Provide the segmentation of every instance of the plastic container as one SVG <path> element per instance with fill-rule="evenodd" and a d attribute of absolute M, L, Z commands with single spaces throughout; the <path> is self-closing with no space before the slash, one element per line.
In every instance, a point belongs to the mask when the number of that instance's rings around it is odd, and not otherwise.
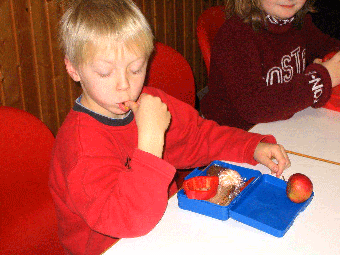
<path fill-rule="evenodd" d="M 197 176 L 192 178 L 185 180 L 183 184 L 183 188 L 187 197 L 191 199 L 206 200 L 211 198 L 215 196 L 216 195 L 219 182 L 219 178 L 216 176 Z"/>
<path fill-rule="evenodd" d="M 254 180 L 227 206 L 222 206 L 203 200 L 188 199 L 183 189 L 178 192 L 178 204 L 180 208 L 208 216 L 214 218 L 222 220 L 227 220 L 231 218 L 277 237 L 283 237 L 293 223 L 298 214 L 306 208 L 314 196 L 314 192 L 309 199 L 303 203 L 297 204 L 290 201 L 286 194 L 286 182 L 273 176 L 265 174 L 262 175 L 260 171 L 242 167 L 219 161 L 214 161 L 203 170 L 195 169 L 185 179 L 189 179 L 195 176 L 205 176 L 210 166 L 217 165 L 238 171 L 245 180 L 248 180 L 254 176 Z"/>

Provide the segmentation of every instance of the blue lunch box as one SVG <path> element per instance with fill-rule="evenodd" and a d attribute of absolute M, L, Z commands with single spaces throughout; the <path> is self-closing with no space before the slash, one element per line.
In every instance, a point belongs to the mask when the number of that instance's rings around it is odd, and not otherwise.
<path fill-rule="evenodd" d="M 254 179 L 239 195 L 235 197 L 229 205 L 225 206 L 218 205 L 204 200 L 189 199 L 182 188 L 177 194 L 178 198 L 178 204 L 181 209 L 187 210 L 221 220 L 227 220 L 231 218 L 245 224 L 277 237 L 283 237 L 293 223 L 298 214 L 304 210 L 309 204 L 313 198 L 314 192 L 307 201 L 298 204 L 290 201 L 286 194 L 286 181 L 267 174 L 263 174 L 257 170 L 242 167 L 219 161 L 213 161 L 203 170 L 195 169 L 184 179 L 189 179 L 196 176 L 206 176 L 208 170 L 211 166 L 216 165 L 237 171 L 246 181 L 254 176 Z"/>

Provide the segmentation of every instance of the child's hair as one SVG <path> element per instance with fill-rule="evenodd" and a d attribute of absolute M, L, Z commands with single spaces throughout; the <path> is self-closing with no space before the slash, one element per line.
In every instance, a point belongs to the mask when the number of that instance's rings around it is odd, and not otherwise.
<path fill-rule="evenodd" d="M 137 6 L 130 0 L 74 0 L 69 2 L 69 7 L 64 14 L 60 23 L 60 41 L 61 47 L 69 60 L 76 66 L 86 63 L 92 60 L 95 55 L 100 50 L 112 49 L 117 50 L 122 45 L 128 49 L 136 53 L 141 53 L 148 56 L 152 53 L 154 45 L 153 40 L 154 38 L 150 27 L 144 16 Z"/>
<path fill-rule="evenodd" d="M 257 31 L 261 28 L 265 19 L 266 13 L 262 9 L 261 4 L 261 0 L 226 0 L 226 17 L 229 18 L 235 15 L 239 16 L 245 23 L 251 23 L 254 30 Z M 297 13 L 293 22 L 294 26 L 301 28 L 303 24 L 303 19 L 308 12 L 315 12 L 314 7 L 313 7 L 315 0 L 307 0 L 304 5 Z"/>

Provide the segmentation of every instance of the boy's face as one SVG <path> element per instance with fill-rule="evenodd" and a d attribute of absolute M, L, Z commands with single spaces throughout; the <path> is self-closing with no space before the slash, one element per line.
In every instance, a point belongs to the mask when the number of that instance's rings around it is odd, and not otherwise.
<path fill-rule="evenodd" d="M 112 118 L 124 118 L 127 112 L 121 104 L 127 101 L 136 101 L 141 93 L 146 73 L 148 58 L 144 55 L 137 55 L 129 51 L 124 48 L 124 50 L 116 51 L 112 50 L 108 50 L 100 52 L 94 56 L 93 61 L 76 68 L 72 64 L 67 58 L 65 59 L 66 69 L 73 80 L 80 82 L 83 90 L 83 94 L 81 102 L 85 107 L 99 114 Z"/>
<path fill-rule="evenodd" d="M 264 11 L 268 14 L 276 18 L 281 19 L 287 19 L 293 17 L 304 5 L 306 1 L 307 0 L 261 0 L 261 4 Z"/>

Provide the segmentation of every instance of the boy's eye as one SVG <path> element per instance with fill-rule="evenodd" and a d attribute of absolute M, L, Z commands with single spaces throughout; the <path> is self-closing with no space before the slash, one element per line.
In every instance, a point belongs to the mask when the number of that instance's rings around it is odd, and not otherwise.
<path fill-rule="evenodd" d="M 98 74 L 101 78 L 105 78 L 110 76 L 111 73 L 98 73 Z"/>
<path fill-rule="evenodd" d="M 132 70 L 133 75 L 134 74 L 138 74 L 142 72 L 142 69 L 138 69 L 140 70 L 134 70 L 136 71 Z"/>

